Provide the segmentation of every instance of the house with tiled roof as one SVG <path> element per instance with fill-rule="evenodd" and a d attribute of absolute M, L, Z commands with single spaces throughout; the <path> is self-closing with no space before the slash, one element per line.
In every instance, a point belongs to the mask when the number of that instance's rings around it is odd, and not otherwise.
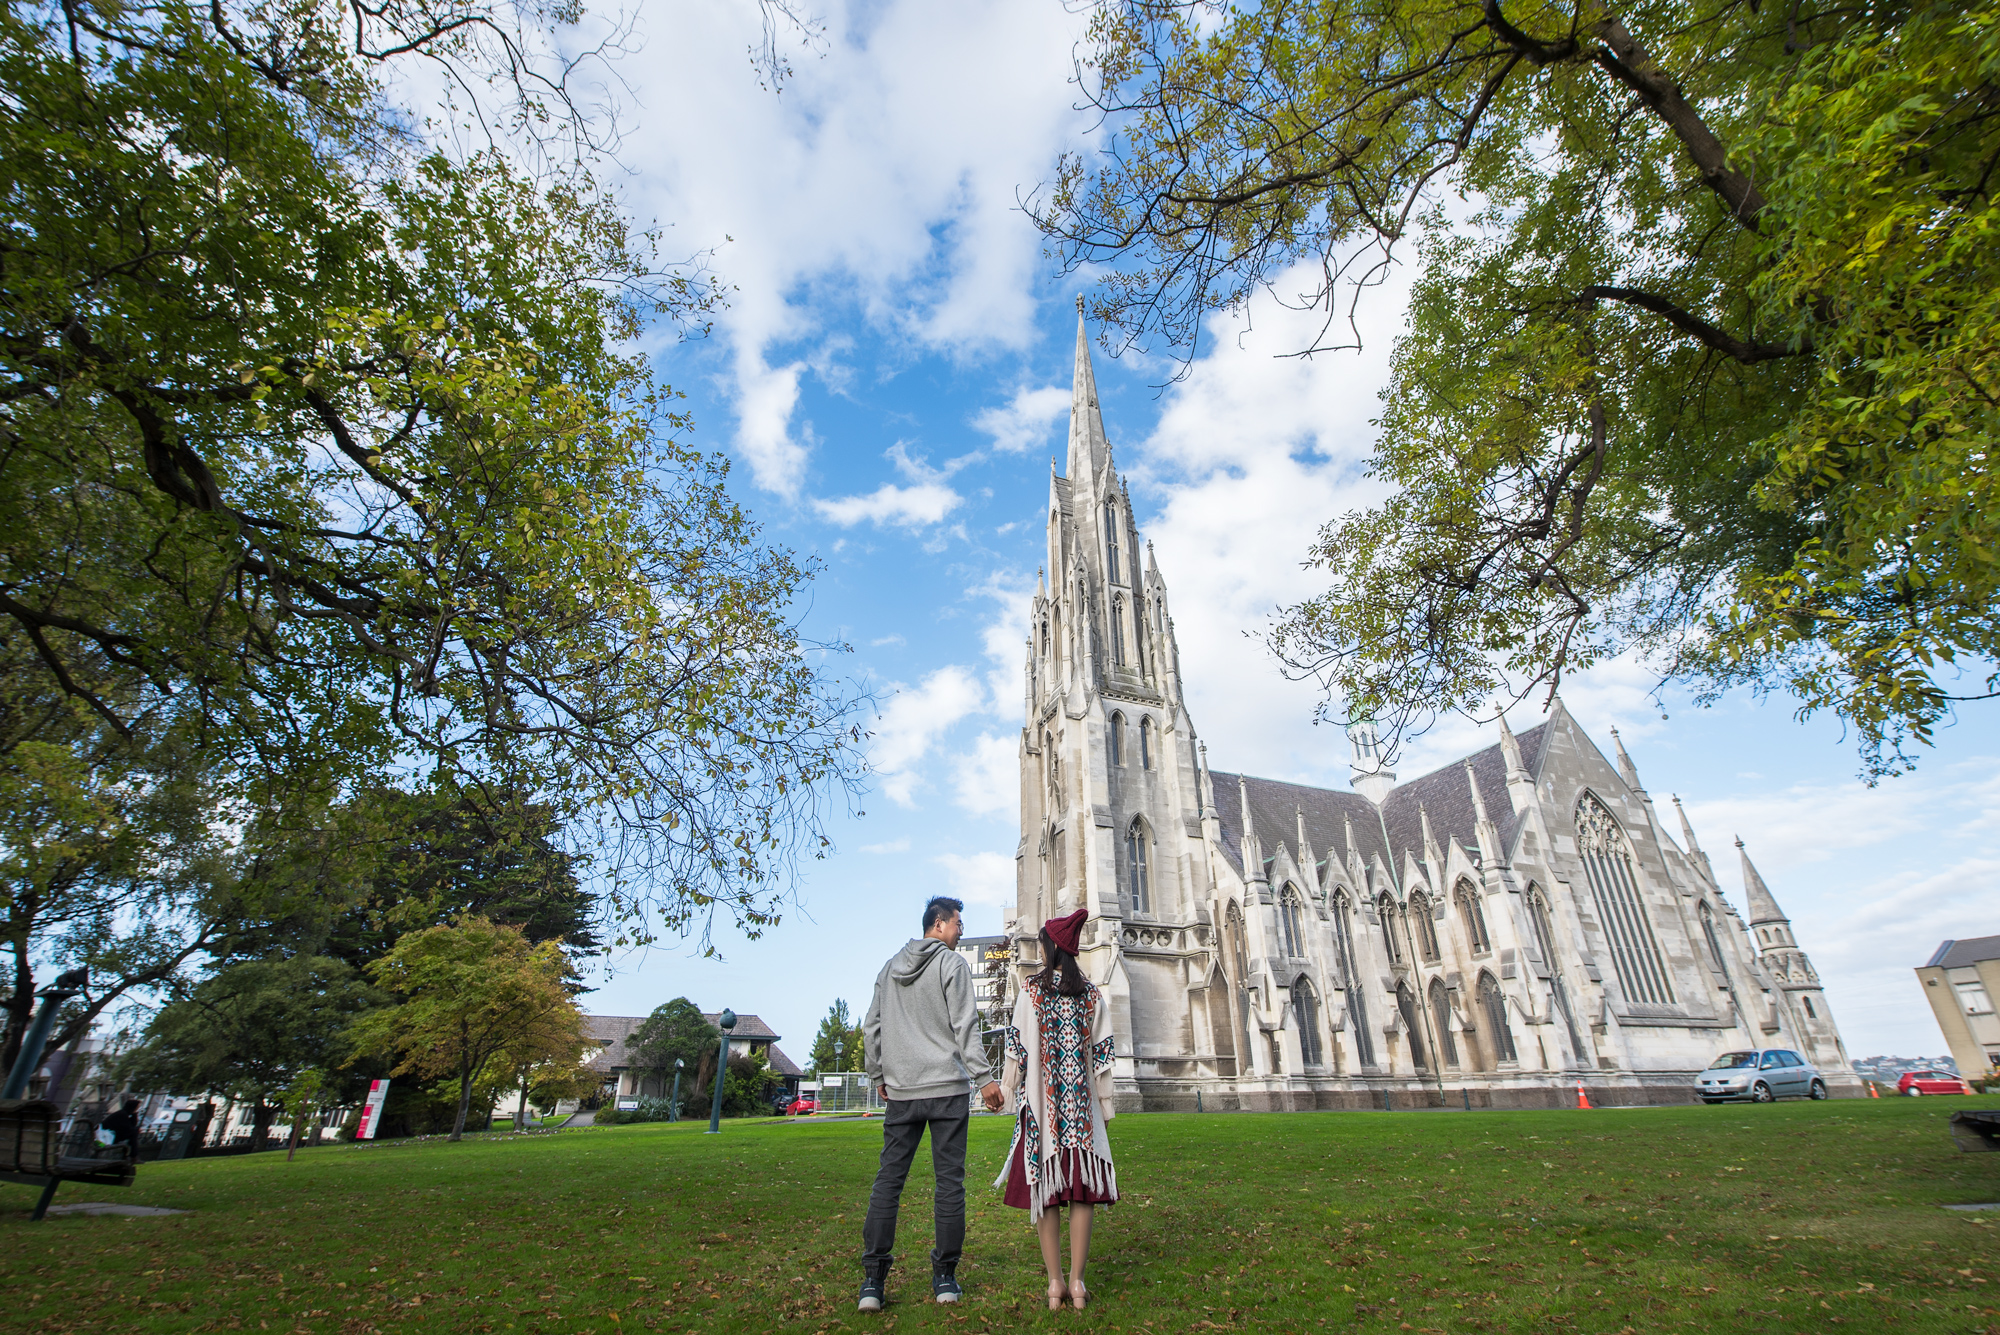
<path fill-rule="evenodd" d="M 664 1097 L 671 1091 L 672 1073 L 662 1073 L 637 1066 L 628 1045 L 648 1017 L 586 1015 L 585 1035 L 600 1048 L 584 1064 L 603 1075 L 605 1097 Z M 736 1024 L 729 1034 L 731 1058 L 763 1052 L 769 1069 L 784 1082 L 788 1096 L 795 1096 L 804 1071 L 777 1046 L 780 1036 L 756 1015 L 738 1015 Z M 720 1013 L 703 1012 L 703 1018 L 712 1025 L 719 1025 Z"/>
<path fill-rule="evenodd" d="M 1683 812 L 1671 834 L 1615 731 L 1609 757 L 1558 701 L 1518 735 L 1500 719 L 1493 745 L 1404 782 L 1368 721 L 1349 728 L 1351 790 L 1340 790 L 1212 769 L 1186 705 L 1167 585 L 1112 458 L 1080 318 L 1066 476 L 1050 471 L 1046 568 L 1032 603 L 1019 756 L 1022 800 L 1015 914 L 1008 924 L 1016 977 L 1040 965 L 1037 929 L 1046 918 L 1086 908 L 1081 958 L 1112 1008 L 1118 1100 L 1128 1109 L 1286 1109 L 1402 1106 L 1574 1106 L 1579 1085 L 1599 1104 L 1693 1101 L 1695 1073 L 1725 1049 L 1780 1047 L 1801 1051 L 1824 1074 L 1823 1093 L 1860 1094 L 1820 979 L 1770 889 L 1742 853 L 1748 918 L 1727 900 Z"/>

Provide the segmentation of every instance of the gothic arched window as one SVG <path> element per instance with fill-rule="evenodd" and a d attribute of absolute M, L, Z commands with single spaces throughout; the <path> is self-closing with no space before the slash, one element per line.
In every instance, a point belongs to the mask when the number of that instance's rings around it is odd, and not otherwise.
<path fill-rule="evenodd" d="M 1471 948 L 1476 953 L 1485 953 L 1491 949 L 1491 942 L 1478 893 L 1469 881 L 1460 880 L 1455 889 L 1454 896 L 1467 933 Z"/>
<path fill-rule="evenodd" d="M 1344 890 L 1337 890 L 1333 895 L 1331 909 L 1338 969 L 1346 992 L 1348 1010 L 1354 1021 L 1354 1037 L 1357 1057 L 1363 1064 L 1372 1066 L 1375 1062 L 1368 1026 L 1366 1007 L 1355 961 L 1351 904 Z"/>
<path fill-rule="evenodd" d="M 1318 1001 L 1310 983 L 1302 974 L 1294 982 L 1291 989 L 1292 1006 L 1299 1033 L 1299 1040 L 1303 1064 L 1309 1067 L 1321 1065 L 1324 1061 L 1318 1022 Z"/>
<path fill-rule="evenodd" d="M 1611 948 L 1615 972 L 1629 1000 L 1640 1003 L 1671 1004 L 1675 997 L 1638 889 L 1630 841 L 1607 809 L 1588 792 L 1578 802 L 1576 819 L 1579 848 L 1601 923 Z"/>
<path fill-rule="evenodd" d="M 1418 1014 L 1416 1000 L 1407 982 L 1397 984 L 1396 999 L 1398 1010 L 1408 1037 L 1412 1061 L 1418 1069 L 1428 1069 L 1429 1065 L 1421 1031 L 1421 1021 Z"/>
<path fill-rule="evenodd" d="M 1584 1040 L 1575 1019 L 1568 996 L 1564 976 L 1555 952 L 1556 937 L 1547 900 L 1540 888 L 1531 882 L 1527 892 L 1528 918 L 1535 945 L 1549 971 L 1550 992 L 1565 1024 L 1573 1053 L 1581 1060 L 1585 1051 Z"/>
<path fill-rule="evenodd" d="M 1395 902 L 1391 896 L 1385 893 L 1378 902 L 1378 913 L 1388 947 L 1388 955 L 1392 964 L 1404 963 L 1401 945 L 1394 927 L 1397 910 Z"/>
<path fill-rule="evenodd" d="M 1492 1051 L 1497 1061 L 1514 1062 L 1518 1059 L 1510 1029 L 1507 1024 L 1505 997 L 1491 973 L 1481 972 L 1478 984 L 1478 1000 L 1485 1019 Z"/>
<path fill-rule="evenodd" d="M 1129 886 L 1132 906 L 1135 911 L 1143 913 L 1150 912 L 1150 880 L 1148 854 L 1149 834 L 1142 818 L 1135 818 L 1128 828 L 1126 840 Z"/>
<path fill-rule="evenodd" d="M 1108 580 L 1112 583 L 1122 583 L 1120 560 L 1120 552 L 1121 544 L 1119 540 L 1116 506 L 1108 501 L 1104 507 Z"/>
<path fill-rule="evenodd" d="M 1059 808 L 1062 804 L 1060 765 L 1053 734 L 1049 732 L 1044 739 L 1044 753 L 1050 804 L 1052 809 Z"/>
<path fill-rule="evenodd" d="M 1153 727 L 1150 716 L 1142 716 L 1139 733 L 1139 752 L 1141 768 L 1147 770 L 1152 769 Z"/>
<path fill-rule="evenodd" d="M 1710 907 L 1705 902 L 1698 905 L 1698 915 L 1705 938 L 1713 960 L 1717 968 L 1726 970 L 1726 963 L 1714 922 Z"/>
<path fill-rule="evenodd" d="M 1282 952 L 1288 957 L 1303 958 L 1305 954 L 1302 908 L 1298 890 L 1288 883 L 1282 889 L 1279 898 L 1279 921 Z"/>
<path fill-rule="evenodd" d="M 1420 957 L 1426 961 L 1434 962 L 1440 959 L 1441 954 L 1433 920 L 1431 904 L 1427 896 L 1421 890 L 1411 893 L 1408 906 L 1408 918 Z"/>
<path fill-rule="evenodd" d="M 1051 844 L 1054 883 L 1059 891 L 1067 885 L 1066 835 L 1064 831 L 1058 829 L 1051 832 Z"/>
<path fill-rule="evenodd" d="M 1124 623 L 1124 601 L 1122 595 L 1113 598 L 1111 609 L 1111 624 L 1112 658 L 1114 665 L 1122 666 L 1126 663 Z"/>
<path fill-rule="evenodd" d="M 1449 1066 L 1459 1066 L 1459 1058 L 1451 1028 L 1451 1010 L 1447 993 L 1442 980 L 1433 979 L 1429 991 L 1430 1004 L 1442 1061 Z"/>
<path fill-rule="evenodd" d="M 1113 766 L 1121 766 L 1125 765 L 1124 746 L 1125 721 L 1122 713 L 1114 712 L 1110 718 L 1109 741 L 1110 760 Z"/>

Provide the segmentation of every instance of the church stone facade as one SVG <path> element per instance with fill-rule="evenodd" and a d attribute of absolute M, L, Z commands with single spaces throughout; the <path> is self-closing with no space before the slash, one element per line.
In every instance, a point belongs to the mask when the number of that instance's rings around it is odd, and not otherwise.
<path fill-rule="evenodd" d="M 1353 791 L 1330 790 L 1213 770 L 1186 708 L 1166 583 L 1138 529 L 1100 417 L 1087 337 L 1079 320 L 1067 474 L 1050 476 L 1046 573 L 1034 600 L 1026 667 L 1016 914 L 1008 925 L 1018 972 L 1037 965 L 1036 929 L 1045 918 L 1087 907 L 1081 961 L 1114 1007 L 1118 1100 L 1128 1110 L 1569 1106 L 1580 1082 L 1597 1103 L 1692 1101 L 1694 1073 L 1729 1048 L 1792 1047 L 1817 1065 L 1836 1094 L 1860 1093 L 1819 981 L 1771 893 L 1743 854 L 1749 922 L 1726 901 L 1677 801 L 1680 842 L 1671 838 L 1622 743 L 1609 760 L 1557 702 L 1542 723 L 1433 772 L 1400 784 L 1367 724 L 1351 729 Z"/>

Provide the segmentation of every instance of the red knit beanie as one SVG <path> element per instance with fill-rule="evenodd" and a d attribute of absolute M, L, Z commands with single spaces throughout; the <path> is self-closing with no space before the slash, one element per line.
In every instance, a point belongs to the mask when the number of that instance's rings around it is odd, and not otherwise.
<path fill-rule="evenodd" d="M 1043 929 L 1058 948 L 1073 956 L 1077 953 L 1081 930 L 1087 917 L 1087 909 L 1079 909 L 1063 917 L 1052 919 L 1046 922 Z"/>

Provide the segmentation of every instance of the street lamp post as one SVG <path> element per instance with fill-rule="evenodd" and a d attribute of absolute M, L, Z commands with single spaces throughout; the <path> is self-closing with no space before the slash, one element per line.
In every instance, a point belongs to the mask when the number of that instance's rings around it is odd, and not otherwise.
<path fill-rule="evenodd" d="M 726 1072 L 729 1049 L 729 1036 L 738 1021 L 732 1010 L 725 1008 L 718 1017 L 718 1026 L 722 1032 L 718 1064 L 714 1079 L 710 1126 L 707 1134 L 718 1134 L 720 1129 L 719 1125 L 723 1086 Z"/>
<path fill-rule="evenodd" d="M 679 1121 L 679 1094 L 681 1082 L 681 1075 L 685 1065 L 684 1059 L 676 1058 L 675 1064 L 676 1068 L 672 1100 L 670 1104 L 670 1121 L 675 1122 Z"/>
<path fill-rule="evenodd" d="M 58 1010 L 64 1001 L 84 990 L 88 976 L 88 969 L 78 969 L 63 974 L 36 994 L 43 999 L 43 1004 L 24 1039 L 15 1063 L 0 1091 L 0 1099 L 21 1099 L 25 1097 L 34 1072 L 38 1067 Z"/>
<path fill-rule="evenodd" d="M 842 1055 L 844 1051 L 844 1040 L 836 1039 L 833 1045 L 836 1072 L 843 1071 Z M 847 1111 L 847 1106 L 845 1097 L 846 1087 L 843 1075 L 841 1082 L 842 1094 L 841 1112 Z M 824 1099 L 824 1082 L 822 1082 L 821 1098 Z"/>

